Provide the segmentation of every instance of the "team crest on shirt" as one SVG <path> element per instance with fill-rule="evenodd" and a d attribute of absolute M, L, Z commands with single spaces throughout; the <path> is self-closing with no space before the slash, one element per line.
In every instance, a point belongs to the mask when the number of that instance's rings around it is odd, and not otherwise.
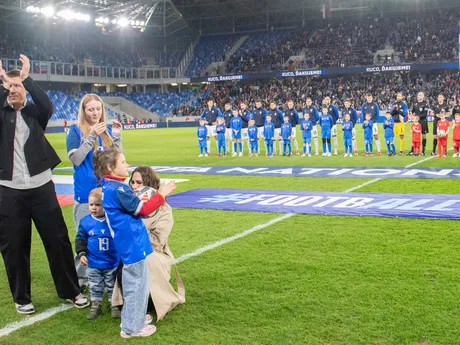
<path fill-rule="evenodd" d="M 99 151 L 103 151 L 106 149 L 102 146 L 98 146 L 97 150 Z"/>
<path fill-rule="evenodd" d="M 423 108 L 419 108 L 419 111 L 422 112 L 423 110 Z"/>
<path fill-rule="evenodd" d="M 90 230 L 88 233 L 89 236 L 94 236 L 95 232 L 94 234 L 94 230 Z"/>

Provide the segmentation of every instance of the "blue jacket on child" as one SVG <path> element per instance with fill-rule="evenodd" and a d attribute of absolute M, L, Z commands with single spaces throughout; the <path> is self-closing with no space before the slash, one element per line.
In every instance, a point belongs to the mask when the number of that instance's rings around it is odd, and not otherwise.
<path fill-rule="evenodd" d="M 133 264 L 143 261 L 147 256 L 153 252 L 152 248 L 146 228 L 142 220 L 137 216 L 142 208 L 143 203 L 134 193 L 130 187 L 120 181 L 108 178 L 104 178 L 102 182 L 103 185 L 102 190 L 103 195 L 102 202 L 106 215 L 107 222 L 112 234 L 116 250 L 123 264 Z"/>
<path fill-rule="evenodd" d="M 364 135 L 364 139 L 368 140 L 372 140 L 373 136 L 373 121 L 369 119 L 367 124 L 363 123 Z"/>
<path fill-rule="evenodd" d="M 292 132 L 292 127 L 291 123 L 287 122 L 289 123 L 283 123 L 281 126 L 281 135 L 284 141 L 285 140 L 286 140 L 291 136 Z"/>

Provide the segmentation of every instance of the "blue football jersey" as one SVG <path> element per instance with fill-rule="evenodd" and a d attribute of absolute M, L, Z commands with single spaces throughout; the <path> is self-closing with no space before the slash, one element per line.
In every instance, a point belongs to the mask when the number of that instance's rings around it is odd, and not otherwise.
<path fill-rule="evenodd" d="M 86 256 L 88 260 L 88 267 L 99 269 L 112 269 L 117 267 L 119 263 L 119 259 L 117 253 L 111 233 L 105 218 L 95 218 L 90 214 L 83 218 L 80 222 L 77 235 L 75 240 L 86 242 Z"/>
<path fill-rule="evenodd" d="M 141 209 L 143 204 L 136 196 L 130 187 L 119 181 L 104 178 L 102 190 L 103 194 L 102 202 L 106 215 L 107 222 L 112 234 L 117 252 L 124 264 L 132 264 L 144 260 L 147 256 L 153 252 L 150 242 L 146 227 L 140 218 L 137 216 Z"/>
<path fill-rule="evenodd" d="M 82 203 L 88 203 L 89 192 L 98 186 L 96 186 L 96 179 L 94 175 L 94 171 L 93 160 L 94 150 L 91 150 L 86 156 L 83 162 L 79 165 L 74 167 L 74 197 L 77 202 Z M 66 140 L 67 150 L 68 154 L 78 149 L 83 143 L 85 139 L 80 130 L 76 125 L 72 125 L 69 129 Z M 98 149 L 103 150 L 107 149 L 103 145 L 102 139 L 98 136 L 99 145 Z M 106 128 L 110 136 L 112 135 L 110 127 Z"/>

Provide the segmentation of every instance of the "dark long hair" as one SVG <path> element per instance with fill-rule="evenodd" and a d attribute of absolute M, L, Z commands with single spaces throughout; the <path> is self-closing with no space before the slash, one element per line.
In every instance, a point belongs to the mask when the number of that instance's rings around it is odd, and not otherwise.
<path fill-rule="evenodd" d="M 138 166 L 132 173 L 129 183 L 131 184 L 134 173 L 138 172 L 141 175 L 144 186 L 152 187 L 153 188 L 158 191 L 158 190 L 160 186 L 160 178 L 157 174 L 154 169 L 148 166 Z"/>
<path fill-rule="evenodd" d="M 110 174 L 109 166 L 111 170 L 115 169 L 117 159 L 121 152 L 115 148 L 109 148 L 103 151 L 96 151 L 93 157 L 94 173 L 97 181 L 101 181 L 102 177 L 105 175 Z"/>

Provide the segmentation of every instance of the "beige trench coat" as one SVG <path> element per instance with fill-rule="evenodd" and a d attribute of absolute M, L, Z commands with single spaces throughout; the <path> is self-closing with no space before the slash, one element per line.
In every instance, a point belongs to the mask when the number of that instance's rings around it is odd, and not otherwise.
<path fill-rule="evenodd" d="M 165 203 L 154 217 L 143 219 L 145 225 L 149 233 L 150 240 L 154 252 L 147 257 L 150 271 L 150 294 L 154 304 L 157 315 L 157 321 L 163 319 L 166 314 L 179 304 L 185 303 L 185 291 L 183 283 L 180 277 L 175 264 L 173 264 L 174 257 L 168 245 L 168 238 L 174 223 L 171 207 Z M 112 305 L 118 306 L 123 304 L 123 300 L 120 285 L 116 283 L 114 288 L 112 300 Z M 170 283 L 171 273 L 171 266 L 174 266 L 177 288 L 177 293 Z"/>

